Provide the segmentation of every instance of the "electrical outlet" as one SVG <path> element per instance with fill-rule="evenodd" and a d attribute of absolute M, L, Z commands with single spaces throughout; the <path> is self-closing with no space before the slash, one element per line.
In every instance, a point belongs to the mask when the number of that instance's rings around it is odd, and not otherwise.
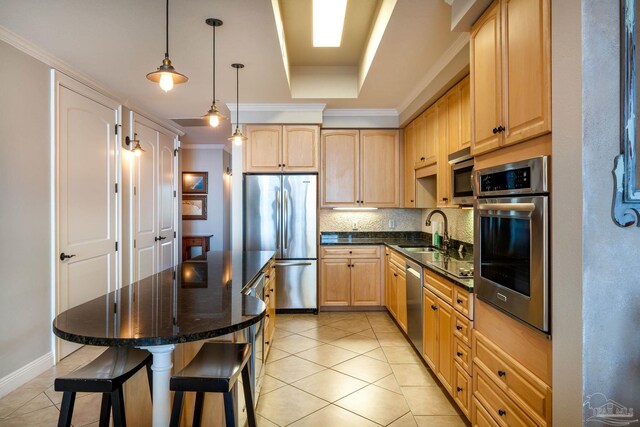
<path fill-rule="evenodd" d="M 389 221 L 388 226 L 389 224 L 389 229 L 394 230 L 396 226 L 395 219 L 389 219 Z"/>
<path fill-rule="evenodd" d="M 357 220 L 353 220 L 352 223 L 352 229 L 355 230 L 353 231 L 358 230 L 358 222 Z"/>

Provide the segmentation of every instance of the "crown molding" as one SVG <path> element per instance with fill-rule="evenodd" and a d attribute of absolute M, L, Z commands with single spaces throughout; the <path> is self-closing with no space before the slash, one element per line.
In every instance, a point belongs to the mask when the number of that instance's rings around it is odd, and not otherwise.
<path fill-rule="evenodd" d="M 0 25 L 0 41 L 3 41 L 33 58 L 53 68 L 57 71 L 69 77 L 128 108 L 135 111 L 141 115 L 158 124 L 171 130 L 181 136 L 184 135 L 184 131 L 168 121 L 160 118 L 148 112 L 134 103 L 129 101 L 127 97 L 114 91 L 106 89 L 102 85 L 86 74 L 64 61 L 47 52 L 23 37 Z"/>
<path fill-rule="evenodd" d="M 454 58 L 462 49 L 469 44 L 470 38 L 470 34 L 465 32 L 460 34 L 456 40 L 452 44 L 437 60 L 430 68 L 413 90 L 396 109 L 401 115 L 411 104 L 438 75 Z"/>
<path fill-rule="evenodd" d="M 386 109 L 337 109 L 326 109 L 323 115 L 326 117 L 391 117 L 398 116 L 399 114 L 398 110 L 392 108 Z"/>
<path fill-rule="evenodd" d="M 181 149 L 192 150 L 200 149 L 203 150 L 223 150 L 226 148 L 226 144 L 184 144 L 180 147 Z"/>
<path fill-rule="evenodd" d="M 327 105 L 323 103 L 241 103 L 239 104 L 241 112 L 323 112 Z M 235 103 L 228 103 L 227 105 L 230 111 L 234 113 L 237 107 Z"/>

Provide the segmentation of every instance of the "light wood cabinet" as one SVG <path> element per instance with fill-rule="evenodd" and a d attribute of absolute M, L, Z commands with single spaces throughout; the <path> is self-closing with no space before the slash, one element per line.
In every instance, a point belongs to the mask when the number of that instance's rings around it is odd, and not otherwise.
<path fill-rule="evenodd" d="M 399 132 L 395 130 L 325 130 L 321 136 L 322 167 L 321 174 L 321 207 L 400 207 L 400 151 Z"/>
<path fill-rule="evenodd" d="M 398 307 L 398 313 L 397 320 L 402 329 L 407 333 L 407 315 L 406 292 L 406 273 L 404 269 L 397 269 L 396 272 L 397 273 L 396 280 L 397 293 Z"/>
<path fill-rule="evenodd" d="M 467 418 L 471 418 L 472 381 L 471 376 L 458 365 L 454 363 L 453 386 L 453 398 Z"/>
<path fill-rule="evenodd" d="M 519 143 L 551 132 L 551 73 L 550 0 L 496 0 L 472 27 L 470 42 L 471 50 L 472 151 L 474 155 L 488 152 L 504 146 Z"/>
<path fill-rule="evenodd" d="M 407 332 L 407 316 L 406 293 L 406 283 L 405 260 L 394 252 L 390 252 L 386 258 L 386 280 L 385 284 L 386 290 L 386 307 L 404 331 Z"/>
<path fill-rule="evenodd" d="M 458 149 L 463 149 L 471 146 L 471 109 L 470 86 L 470 77 L 466 76 L 459 84 L 460 100 L 460 140 Z"/>
<path fill-rule="evenodd" d="M 453 375 L 454 364 L 452 351 L 453 347 L 453 333 L 452 335 L 454 317 L 452 307 L 445 303 L 437 302 L 437 361 L 435 373 L 440 380 L 445 389 L 451 394 L 452 393 Z"/>
<path fill-rule="evenodd" d="M 437 299 L 434 294 L 423 288 L 423 356 L 430 367 L 435 372 L 437 368 L 437 336 L 438 332 Z"/>
<path fill-rule="evenodd" d="M 277 125 L 268 126 L 263 125 L 248 125 L 247 130 L 247 139 L 244 150 L 244 172 L 318 172 L 318 151 L 319 127 L 312 125 L 281 126 Z"/>
<path fill-rule="evenodd" d="M 404 129 L 404 154 L 403 158 L 404 170 L 404 193 L 403 208 L 412 208 L 416 207 L 416 181 L 414 165 L 415 141 L 415 136 L 416 132 L 414 120 Z"/>
<path fill-rule="evenodd" d="M 451 184 L 450 180 L 451 166 L 448 162 L 449 144 L 450 131 L 449 126 L 449 115 L 456 116 L 455 110 L 459 110 L 459 105 L 450 105 L 448 97 L 444 96 L 436 105 L 437 115 L 437 140 L 438 148 L 437 171 L 437 207 L 448 207 L 452 205 L 451 200 Z M 459 120 L 454 126 L 459 126 Z M 456 130 L 457 134 L 460 131 Z"/>
<path fill-rule="evenodd" d="M 322 257 L 320 263 L 320 296 L 321 306 L 382 306 L 382 284 L 381 275 L 383 271 L 380 258 L 380 246 L 372 246 L 353 247 L 349 246 L 336 246 L 338 247 L 322 248 L 321 253 Z M 368 253 L 370 258 L 361 257 Z M 371 253 L 375 253 L 375 257 L 371 257 Z M 375 248 L 375 252 L 370 251 Z"/>
<path fill-rule="evenodd" d="M 473 427 L 500 427 L 487 412 L 481 404 L 476 400 L 478 399 L 473 398 L 472 410 L 471 419 Z"/>
<path fill-rule="evenodd" d="M 275 332 L 276 318 L 276 274 L 275 261 L 271 261 L 265 272 L 265 303 L 267 307 L 265 318 L 264 332 L 263 336 L 264 342 L 264 360 L 267 360 Z"/>
<path fill-rule="evenodd" d="M 438 148 L 437 107 L 433 106 L 429 108 L 416 119 L 416 136 L 414 158 L 414 168 L 417 169 L 437 163 Z"/>

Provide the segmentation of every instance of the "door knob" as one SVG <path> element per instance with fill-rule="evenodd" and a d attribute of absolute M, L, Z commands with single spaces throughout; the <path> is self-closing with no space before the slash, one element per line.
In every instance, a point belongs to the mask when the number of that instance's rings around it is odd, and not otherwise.
<path fill-rule="evenodd" d="M 156 242 L 159 241 L 166 239 L 166 237 L 160 236 L 159 237 L 155 237 L 154 239 Z"/>
<path fill-rule="evenodd" d="M 63 253 L 60 254 L 60 260 L 63 261 L 66 259 L 69 259 L 76 256 L 75 254 L 68 255 L 63 252 Z"/>

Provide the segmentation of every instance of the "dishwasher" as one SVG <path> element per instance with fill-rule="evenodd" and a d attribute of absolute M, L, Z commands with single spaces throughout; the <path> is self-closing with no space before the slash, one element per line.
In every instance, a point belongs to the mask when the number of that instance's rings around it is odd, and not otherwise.
<path fill-rule="evenodd" d="M 423 345 L 423 292 L 422 267 L 412 261 L 406 260 L 406 295 L 407 317 L 407 335 L 417 350 L 422 353 Z"/>

